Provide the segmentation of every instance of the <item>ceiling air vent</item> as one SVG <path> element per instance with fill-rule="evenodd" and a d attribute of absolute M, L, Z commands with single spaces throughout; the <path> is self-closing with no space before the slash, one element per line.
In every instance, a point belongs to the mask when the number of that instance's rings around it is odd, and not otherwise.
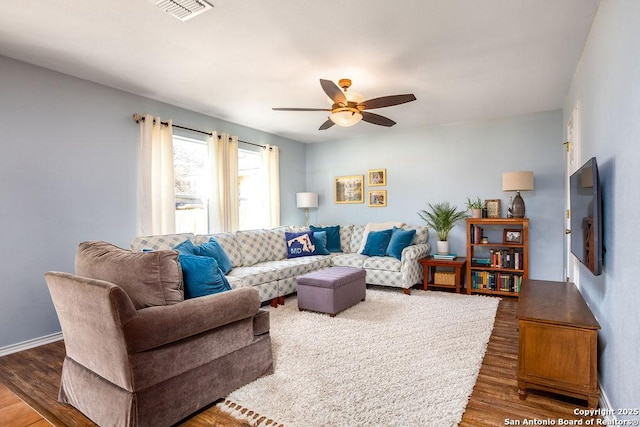
<path fill-rule="evenodd" d="M 213 6 L 203 0 L 152 0 L 156 5 L 166 12 L 182 21 L 186 21 L 204 12 L 213 8 Z"/>

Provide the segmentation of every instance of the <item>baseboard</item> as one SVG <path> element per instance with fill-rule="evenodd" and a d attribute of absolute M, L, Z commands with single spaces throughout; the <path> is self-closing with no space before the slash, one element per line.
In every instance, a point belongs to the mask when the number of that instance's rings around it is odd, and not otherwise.
<path fill-rule="evenodd" d="M 600 393 L 601 395 L 599 401 L 599 406 L 600 412 L 605 421 L 605 425 L 616 425 L 616 420 L 617 422 L 615 411 L 612 406 L 606 394 L 602 388 L 600 388 Z"/>
<path fill-rule="evenodd" d="M 63 338 L 62 332 L 56 333 L 33 339 L 29 340 L 19 343 L 0 348 L 0 357 L 19 352 L 25 350 L 62 340 Z"/>

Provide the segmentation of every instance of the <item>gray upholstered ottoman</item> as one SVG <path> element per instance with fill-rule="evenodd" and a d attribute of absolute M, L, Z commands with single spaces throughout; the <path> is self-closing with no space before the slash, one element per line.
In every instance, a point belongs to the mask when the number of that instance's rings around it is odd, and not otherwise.
<path fill-rule="evenodd" d="M 365 300 L 366 292 L 365 270 L 352 267 L 331 267 L 326 269 L 315 271 L 297 278 L 298 310 L 310 310 L 329 314 L 332 318 L 339 312 Z"/>

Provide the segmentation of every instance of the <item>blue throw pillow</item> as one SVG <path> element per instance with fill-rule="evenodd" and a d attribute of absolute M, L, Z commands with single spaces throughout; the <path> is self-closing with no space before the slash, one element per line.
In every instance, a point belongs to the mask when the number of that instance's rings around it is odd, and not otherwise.
<path fill-rule="evenodd" d="M 198 246 L 199 251 L 196 255 L 211 257 L 217 261 L 218 265 L 224 274 L 227 274 L 232 268 L 232 263 L 230 259 L 225 251 L 218 241 L 213 237 L 207 242 L 203 243 Z"/>
<path fill-rule="evenodd" d="M 330 253 L 326 247 L 327 243 L 327 234 L 324 230 L 320 232 L 313 232 L 313 236 L 315 247 L 315 254 L 320 255 L 329 255 Z"/>
<path fill-rule="evenodd" d="M 403 230 L 397 227 L 393 227 L 391 238 L 388 246 L 386 252 L 387 255 L 397 258 L 399 260 L 401 260 L 402 251 L 408 246 L 410 245 L 414 238 L 416 233 L 416 229 L 408 230 Z"/>
<path fill-rule="evenodd" d="M 371 256 L 385 256 L 387 248 L 389 244 L 393 230 L 389 228 L 388 230 L 376 231 L 372 231 L 368 234 L 364 249 L 360 254 Z"/>
<path fill-rule="evenodd" d="M 198 297 L 222 292 L 232 290 L 226 278 L 222 272 L 214 258 L 180 253 L 179 259 L 183 274 L 185 299 Z"/>
<path fill-rule="evenodd" d="M 315 255 L 315 246 L 313 238 L 313 234 L 310 230 L 306 232 L 300 232 L 296 233 L 290 232 L 285 232 L 285 237 L 287 248 L 287 258 L 293 258 L 305 256 Z"/>
<path fill-rule="evenodd" d="M 331 252 L 342 252 L 340 240 L 340 225 L 324 227 L 317 227 L 312 225 L 309 227 L 312 232 L 326 231 L 327 235 L 327 243 L 326 248 Z"/>
<path fill-rule="evenodd" d="M 199 255 L 199 251 L 198 247 L 195 246 L 191 240 L 188 239 L 183 242 L 175 246 L 173 249 L 178 251 L 180 254 L 195 255 Z"/>

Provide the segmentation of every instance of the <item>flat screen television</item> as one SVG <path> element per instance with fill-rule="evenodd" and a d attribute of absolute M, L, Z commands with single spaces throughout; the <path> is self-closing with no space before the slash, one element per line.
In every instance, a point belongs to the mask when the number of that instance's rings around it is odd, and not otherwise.
<path fill-rule="evenodd" d="M 594 156 L 570 176 L 571 244 L 571 252 L 595 275 L 602 274 L 603 254 L 603 244 L 602 191 L 600 183 L 596 159 Z"/>

